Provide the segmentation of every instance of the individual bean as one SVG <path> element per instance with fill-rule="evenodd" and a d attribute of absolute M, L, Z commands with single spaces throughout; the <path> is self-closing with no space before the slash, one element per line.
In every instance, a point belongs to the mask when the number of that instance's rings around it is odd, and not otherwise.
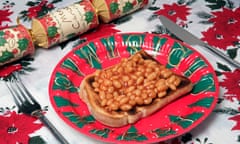
<path fill-rule="evenodd" d="M 108 100 L 104 99 L 103 100 L 102 99 L 100 103 L 102 107 L 106 106 L 107 105 L 107 101 Z"/>
<path fill-rule="evenodd" d="M 174 80 L 174 85 L 179 86 L 181 82 L 180 78 L 176 78 L 175 82 Z"/>
<path fill-rule="evenodd" d="M 137 79 L 136 84 L 138 85 L 142 84 L 144 80 L 144 78 L 145 77 L 141 76 Z"/>
<path fill-rule="evenodd" d="M 98 88 L 94 88 L 95 93 L 96 92 L 100 92 L 100 89 Z"/>
<path fill-rule="evenodd" d="M 113 86 L 118 89 L 121 88 L 121 83 L 117 80 L 113 80 Z"/>
<path fill-rule="evenodd" d="M 141 94 L 141 90 L 140 89 L 136 89 L 133 93 L 137 96 L 140 96 Z"/>
<path fill-rule="evenodd" d="M 133 67 L 128 65 L 125 67 L 125 71 L 123 72 L 127 73 L 131 73 L 133 71 Z"/>
<path fill-rule="evenodd" d="M 146 105 L 151 103 L 152 102 L 152 98 L 148 97 L 147 99 L 144 99 L 144 104 L 146 104 Z"/>
<path fill-rule="evenodd" d="M 122 98 L 119 102 L 120 105 L 122 105 L 128 102 L 129 101 L 129 97 L 125 96 L 127 97 Z"/>
<path fill-rule="evenodd" d="M 113 97 L 116 98 L 119 96 L 118 92 L 116 91 L 113 92 Z"/>
<path fill-rule="evenodd" d="M 136 101 L 134 100 L 130 100 L 129 103 L 131 106 L 135 106 L 136 105 Z"/>
<path fill-rule="evenodd" d="M 102 100 L 106 98 L 105 93 L 104 91 L 100 91 L 99 94 L 100 99 Z"/>
<path fill-rule="evenodd" d="M 172 90 L 176 90 L 176 86 L 173 84 L 168 84 L 169 88 Z"/>
<path fill-rule="evenodd" d="M 107 89 L 107 87 L 105 85 L 101 84 L 100 87 L 101 90 L 106 91 Z"/>
<path fill-rule="evenodd" d="M 118 102 L 125 97 L 127 96 L 125 95 L 121 95 L 117 97 L 116 98 L 116 99 Z"/>
<path fill-rule="evenodd" d="M 159 98 L 163 97 L 168 93 L 165 91 L 160 91 L 162 92 L 158 92 L 158 96 Z"/>
<path fill-rule="evenodd" d="M 112 103 L 111 103 L 109 107 L 110 107 L 111 110 L 115 111 L 119 109 L 119 105 L 118 102 L 114 102 Z"/>
<path fill-rule="evenodd" d="M 123 71 L 123 67 L 119 67 L 117 71 L 118 73 L 122 73 Z"/>
<path fill-rule="evenodd" d="M 141 99 L 146 99 L 148 97 L 147 93 L 142 93 L 141 97 L 143 98 Z"/>
<path fill-rule="evenodd" d="M 103 82 L 103 79 L 100 78 L 96 81 L 100 84 Z"/>
<path fill-rule="evenodd" d="M 95 81 L 92 83 L 92 85 L 94 88 L 98 88 L 99 87 L 99 83 Z"/>
<path fill-rule="evenodd" d="M 124 111 L 127 111 L 133 108 L 132 107 L 130 104 L 125 104 L 121 106 L 120 105 L 120 109 Z"/>
<path fill-rule="evenodd" d="M 110 86 L 107 91 L 109 93 L 113 93 L 115 89 L 114 88 L 113 86 Z"/>
<path fill-rule="evenodd" d="M 154 98 L 155 97 L 157 93 L 153 90 L 149 90 L 151 91 L 148 91 L 148 97 Z"/>
<path fill-rule="evenodd" d="M 168 83 L 173 83 L 175 81 L 176 77 L 177 76 L 171 75 L 167 80 Z"/>
<path fill-rule="evenodd" d="M 144 74 L 140 71 L 136 71 L 135 73 L 136 77 L 137 75 L 138 77 L 143 75 Z"/>
<path fill-rule="evenodd" d="M 136 96 L 137 95 L 132 94 L 129 96 L 130 100 L 135 100 Z"/>
<path fill-rule="evenodd" d="M 135 55 L 134 56 L 132 59 L 133 61 L 138 62 L 139 60 L 140 58 L 141 60 L 141 55 L 139 54 Z"/>
<path fill-rule="evenodd" d="M 137 80 L 138 78 L 139 77 L 135 75 L 131 75 L 131 77 L 133 80 Z"/>
<path fill-rule="evenodd" d="M 136 97 L 135 100 L 138 105 L 142 105 L 144 103 L 142 98 L 140 97 Z"/>
<path fill-rule="evenodd" d="M 111 93 L 107 93 L 106 96 L 106 97 L 108 100 L 113 98 L 113 95 Z"/>
<path fill-rule="evenodd" d="M 157 90 L 160 91 L 164 91 L 168 89 L 168 87 L 164 79 L 161 79 L 157 81 L 156 86 Z"/>
<path fill-rule="evenodd" d="M 107 79 L 105 79 L 103 83 L 104 83 L 105 86 L 111 86 L 112 85 L 112 81 Z"/>
<path fill-rule="evenodd" d="M 146 73 L 150 73 L 153 72 L 153 69 L 149 67 L 145 68 L 146 70 L 145 69 Z"/>
<path fill-rule="evenodd" d="M 153 80 L 157 78 L 157 73 L 155 72 L 150 73 L 147 77 L 147 78 L 149 81 Z"/>
<path fill-rule="evenodd" d="M 129 93 L 132 92 L 135 88 L 136 90 L 135 86 L 131 86 L 126 89 L 126 93 Z"/>
<path fill-rule="evenodd" d="M 130 79 L 128 75 L 123 75 L 122 78 L 123 81 L 126 82 Z"/>
<path fill-rule="evenodd" d="M 112 104 L 114 100 L 115 99 L 111 99 L 107 100 L 106 106 L 107 105 L 108 106 Z"/>
<path fill-rule="evenodd" d="M 132 79 L 130 79 L 127 84 L 129 85 L 127 86 L 130 86 L 134 84 L 134 80 Z"/>
<path fill-rule="evenodd" d="M 167 69 L 163 69 L 161 72 L 161 76 L 162 74 L 163 78 L 167 78 L 172 75 L 172 71 L 171 71 Z"/>

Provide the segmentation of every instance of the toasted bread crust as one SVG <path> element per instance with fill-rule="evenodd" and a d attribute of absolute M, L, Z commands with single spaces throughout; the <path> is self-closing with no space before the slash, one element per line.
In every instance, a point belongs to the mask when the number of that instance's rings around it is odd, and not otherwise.
<path fill-rule="evenodd" d="M 180 97 L 188 93 L 192 90 L 193 85 L 189 79 L 183 76 L 179 76 L 181 80 L 181 84 L 177 87 L 177 90 L 173 91 L 168 91 L 167 95 L 163 97 L 159 98 L 159 97 L 153 99 L 153 100 L 150 104 L 146 105 L 142 105 L 140 106 L 138 105 L 129 111 L 112 111 L 110 112 L 105 110 L 100 104 L 100 100 L 97 95 L 97 93 L 95 93 L 91 84 L 95 76 L 95 72 L 85 77 L 80 86 L 80 94 L 79 92 L 80 97 L 86 104 L 90 112 L 96 120 L 97 120 L 105 125 L 113 127 L 120 127 L 128 124 L 132 124 L 139 120 L 140 119 L 148 116 L 159 110 L 161 108 Z M 146 59 L 146 57 L 150 59 L 154 60 L 153 58 L 148 55 L 144 52 L 139 52 L 142 53 Z M 107 68 L 108 69 L 112 67 Z"/>

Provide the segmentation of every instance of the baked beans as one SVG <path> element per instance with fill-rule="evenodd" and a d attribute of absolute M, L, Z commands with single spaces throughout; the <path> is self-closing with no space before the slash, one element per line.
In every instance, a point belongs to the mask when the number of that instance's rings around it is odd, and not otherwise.
<path fill-rule="evenodd" d="M 116 111 L 118 110 L 127 111 L 131 110 L 134 106 L 139 105 L 147 105 L 151 103 L 156 97 L 161 98 L 167 95 L 167 92 L 169 89 L 175 91 L 181 82 L 181 79 L 170 70 L 166 68 L 162 65 L 155 61 L 150 59 L 144 59 L 140 53 L 138 53 L 129 58 L 123 58 L 120 63 L 116 65 L 111 68 L 103 70 L 97 70 L 94 80 L 91 85 L 93 88 L 95 93 L 97 93 L 99 97 L 99 102 L 102 107 L 109 111 Z"/>

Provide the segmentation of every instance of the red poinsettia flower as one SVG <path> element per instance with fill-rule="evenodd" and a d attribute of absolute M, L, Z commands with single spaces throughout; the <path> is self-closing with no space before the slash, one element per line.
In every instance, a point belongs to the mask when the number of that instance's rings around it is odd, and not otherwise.
<path fill-rule="evenodd" d="M 217 30 L 217 28 L 215 27 L 211 27 L 206 31 L 202 32 L 203 36 L 202 40 L 207 42 L 210 45 L 226 50 L 228 46 L 233 46 L 235 42 L 239 41 L 238 40 L 237 37 L 233 36 L 231 36 L 222 30 L 223 31 Z"/>
<path fill-rule="evenodd" d="M 36 121 L 36 118 L 31 117 L 23 114 L 18 114 L 14 111 L 9 114 L 10 115 L 4 116 L 0 116 L 0 136 L 1 134 L 0 140 L 1 144 L 16 144 L 18 141 L 18 143 L 27 144 L 29 140 L 29 134 L 30 134 L 39 129 L 42 127 L 42 124 L 33 123 Z"/>
<path fill-rule="evenodd" d="M 237 124 L 231 129 L 234 130 L 240 130 L 240 115 L 235 115 L 237 116 L 234 116 L 230 118 L 229 119 L 229 120 L 233 120 L 237 122 Z"/>
<path fill-rule="evenodd" d="M 11 19 L 9 17 L 13 12 L 8 9 L 2 10 L 0 9 L 1 16 L 0 17 L 0 29 L 2 29 L 8 27 L 8 25 L 3 25 L 3 22 L 11 22 Z"/>
<path fill-rule="evenodd" d="M 36 4 L 35 6 L 31 6 L 28 10 L 27 12 L 28 12 L 27 14 L 28 18 L 34 18 L 45 15 L 47 12 L 53 9 L 54 9 L 54 5 L 52 3 L 48 3 L 48 0 L 43 0 L 38 4 L 39 3 L 34 3 Z"/>
<path fill-rule="evenodd" d="M 93 31 L 95 32 L 92 32 L 86 33 L 80 36 L 81 38 L 85 38 L 89 41 L 94 39 L 98 37 L 101 37 L 106 35 L 110 35 L 121 31 L 116 29 L 115 30 L 115 25 L 113 24 L 102 24 Z"/>
<path fill-rule="evenodd" d="M 28 17 L 30 18 L 34 18 L 38 16 L 38 12 L 42 10 L 40 9 L 42 9 L 40 5 L 36 6 L 34 6 L 29 8 L 28 11 Z"/>
<path fill-rule="evenodd" d="M 187 16 L 190 14 L 189 10 L 191 9 L 189 8 L 185 5 L 179 5 L 175 3 L 171 4 L 173 5 L 165 4 L 164 3 L 163 8 L 155 12 L 154 14 L 159 15 L 163 15 L 167 17 L 176 23 L 178 19 L 185 21 L 187 20 Z"/>
<path fill-rule="evenodd" d="M 13 65 L 5 66 L 1 67 L 0 72 L 0 77 L 6 77 L 12 73 L 21 69 L 22 69 L 22 68 L 21 64 L 15 64 Z"/>
<path fill-rule="evenodd" d="M 237 36 L 239 35 L 240 23 L 240 8 L 238 8 L 235 10 L 225 8 L 224 7 L 222 11 L 212 12 L 212 13 L 214 17 L 209 20 L 210 21 L 214 23 L 214 27 L 216 27 L 218 31 L 221 31 L 225 33 L 225 35 L 233 36 Z"/>
<path fill-rule="evenodd" d="M 236 69 L 235 71 L 231 72 L 224 72 L 222 73 L 226 76 L 225 77 L 221 83 L 220 81 L 220 86 L 221 86 L 227 89 L 226 93 L 225 91 L 225 95 L 229 100 L 229 97 L 231 101 L 234 98 L 238 98 L 236 99 L 240 101 L 240 76 L 239 78 L 240 74 L 240 69 Z"/>

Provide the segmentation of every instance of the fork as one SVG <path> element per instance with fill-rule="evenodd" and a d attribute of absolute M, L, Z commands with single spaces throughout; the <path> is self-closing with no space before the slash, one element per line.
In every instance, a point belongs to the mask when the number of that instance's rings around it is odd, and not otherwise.
<path fill-rule="evenodd" d="M 6 84 L 9 90 L 13 97 L 15 103 L 20 111 L 25 114 L 36 117 L 37 118 L 46 126 L 49 128 L 49 129 L 58 140 L 63 144 L 69 144 L 67 141 L 54 126 L 44 115 L 40 105 L 34 98 L 30 92 L 27 89 L 22 82 L 18 73 L 19 72 L 14 72 L 13 74 L 13 78 L 11 78 L 9 82 L 6 82 Z"/>

